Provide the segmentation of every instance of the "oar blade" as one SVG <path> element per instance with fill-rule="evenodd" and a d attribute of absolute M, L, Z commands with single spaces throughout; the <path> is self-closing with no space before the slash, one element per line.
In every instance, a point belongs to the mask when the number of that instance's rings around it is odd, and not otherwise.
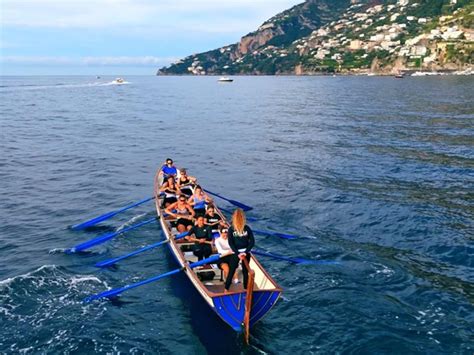
<path fill-rule="evenodd" d="M 85 242 L 68 249 L 66 249 L 65 253 L 70 254 L 80 252 L 88 249 L 94 246 L 104 243 L 109 240 L 121 233 L 121 231 L 117 231 L 119 232 L 113 232 L 104 234 Z"/>

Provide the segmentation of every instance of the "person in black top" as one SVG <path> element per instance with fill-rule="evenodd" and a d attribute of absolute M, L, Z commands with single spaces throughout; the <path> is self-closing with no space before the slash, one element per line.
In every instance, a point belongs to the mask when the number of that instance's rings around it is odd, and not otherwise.
<path fill-rule="evenodd" d="M 189 231 L 189 235 L 185 239 L 196 242 L 193 248 L 193 254 L 198 257 L 198 260 L 203 260 L 201 259 L 208 258 L 212 253 L 212 240 L 213 240 L 211 228 L 210 226 L 205 225 L 205 221 L 204 216 L 198 216 L 195 224 Z"/>
<path fill-rule="evenodd" d="M 218 231 L 219 230 L 219 226 L 223 226 L 224 224 L 220 215 L 216 213 L 215 214 L 215 209 L 214 205 L 210 204 L 209 204 L 206 211 L 205 220 L 205 224 L 211 227 L 213 233 Z"/>
<path fill-rule="evenodd" d="M 229 271 L 225 283 L 225 291 L 228 292 L 232 282 L 232 276 L 237 268 L 240 261 L 246 258 L 249 263 L 250 261 L 250 252 L 254 245 L 255 241 L 253 233 L 249 226 L 246 225 L 246 219 L 245 214 L 242 209 L 238 209 L 233 213 L 232 220 L 232 225 L 228 231 L 228 243 L 233 252 L 231 255 L 229 262 Z M 248 270 L 244 263 L 242 263 L 243 281 L 243 285 L 245 289 L 247 288 L 248 278 Z"/>

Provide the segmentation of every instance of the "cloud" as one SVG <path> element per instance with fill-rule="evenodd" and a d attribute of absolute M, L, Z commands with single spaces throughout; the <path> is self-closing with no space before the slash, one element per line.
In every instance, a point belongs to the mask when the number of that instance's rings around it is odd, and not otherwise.
<path fill-rule="evenodd" d="M 200 28 L 205 32 L 207 26 L 214 27 L 212 23 L 219 23 L 221 31 L 226 29 L 225 23 L 228 21 L 233 31 L 251 30 L 256 21 L 260 23 L 277 12 L 285 9 L 302 1 L 288 0 L 203 0 L 199 1 L 191 0 L 48 0 L 2 0 L 2 26 L 22 27 L 94 29 L 116 28 L 126 30 L 137 28 L 148 28 L 151 32 L 156 28 L 169 27 L 186 30 L 188 22 L 200 22 Z M 236 20 L 236 14 L 238 13 L 241 20 Z"/>
<path fill-rule="evenodd" d="M 64 65 L 69 66 L 73 65 L 84 66 L 149 66 L 154 67 L 160 65 L 165 65 L 177 60 L 179 58 L 173 57 L 163 57 L 143 56 L 139 57 L 133 56 L 103 57 L 78 57 L 56 56 L 5 56 L 0 58 L 0 61 L 6 64 L 38 65 Z"/>

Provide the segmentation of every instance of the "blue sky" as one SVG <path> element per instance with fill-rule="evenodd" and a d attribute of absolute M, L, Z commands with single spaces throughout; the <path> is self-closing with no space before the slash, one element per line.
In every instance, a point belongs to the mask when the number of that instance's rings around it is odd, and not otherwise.
<path fill-rule="evenodd" d="M 57 74 L 62 75 L 75 74 L 98 75 L 154 74 L 158 68 L 190 54 L 205 51 L 236 42 L 245 34 L 254 30 L 263 22 L 277 13 L 303 1 L 300 0 L 98 0 L 0 0 L 0 74 L 7 75 Z"/>

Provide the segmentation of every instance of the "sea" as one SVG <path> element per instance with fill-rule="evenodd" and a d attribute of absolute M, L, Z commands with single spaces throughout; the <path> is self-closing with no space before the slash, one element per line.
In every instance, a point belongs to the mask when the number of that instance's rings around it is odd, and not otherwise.
<path fill-rule="evenodd" d="M 116 85 L 114 77 L 76 76 L 2 76 L 0 86 L 0 354 L 451 354 L 474 354 L 474 77 L 465 77 L 267 77 L 236 76 L 233 83 L 217 83 L 217 77 L 159 77 L 151 76 L 127 76 L 123 85 Z M 262 256 L 257 258 L 282 288 L 282 296 L 269 314 L 252 329 L 249 346 L 205 304 L 182 273 L 123 293 L 119 300 L 83 303 L 86 296 L 161 274 L 178 267 L 166 245 L 123 261 L 114 269 L 96 269 L 95 263 L 165 239 L 157 222 L 120 235 L 86 253 L 67 255 L 64 250 L 101 234 L 117 231 L 155 216 L 153 201 L 140 205 L 84 231 L 72 231 L 70 226 L 151 196 L 155 171 L 170 157 L 209 190 L 253 207 L 247 214 L 252 228 L 296 235 L 296 239 L 282 239 L 277 235 L 255 236 L 258 249 L 286 256 L 333 262 L 304 265 Z M 216 204 L 231 211 L 234 205 L 215 197 Z"/>

